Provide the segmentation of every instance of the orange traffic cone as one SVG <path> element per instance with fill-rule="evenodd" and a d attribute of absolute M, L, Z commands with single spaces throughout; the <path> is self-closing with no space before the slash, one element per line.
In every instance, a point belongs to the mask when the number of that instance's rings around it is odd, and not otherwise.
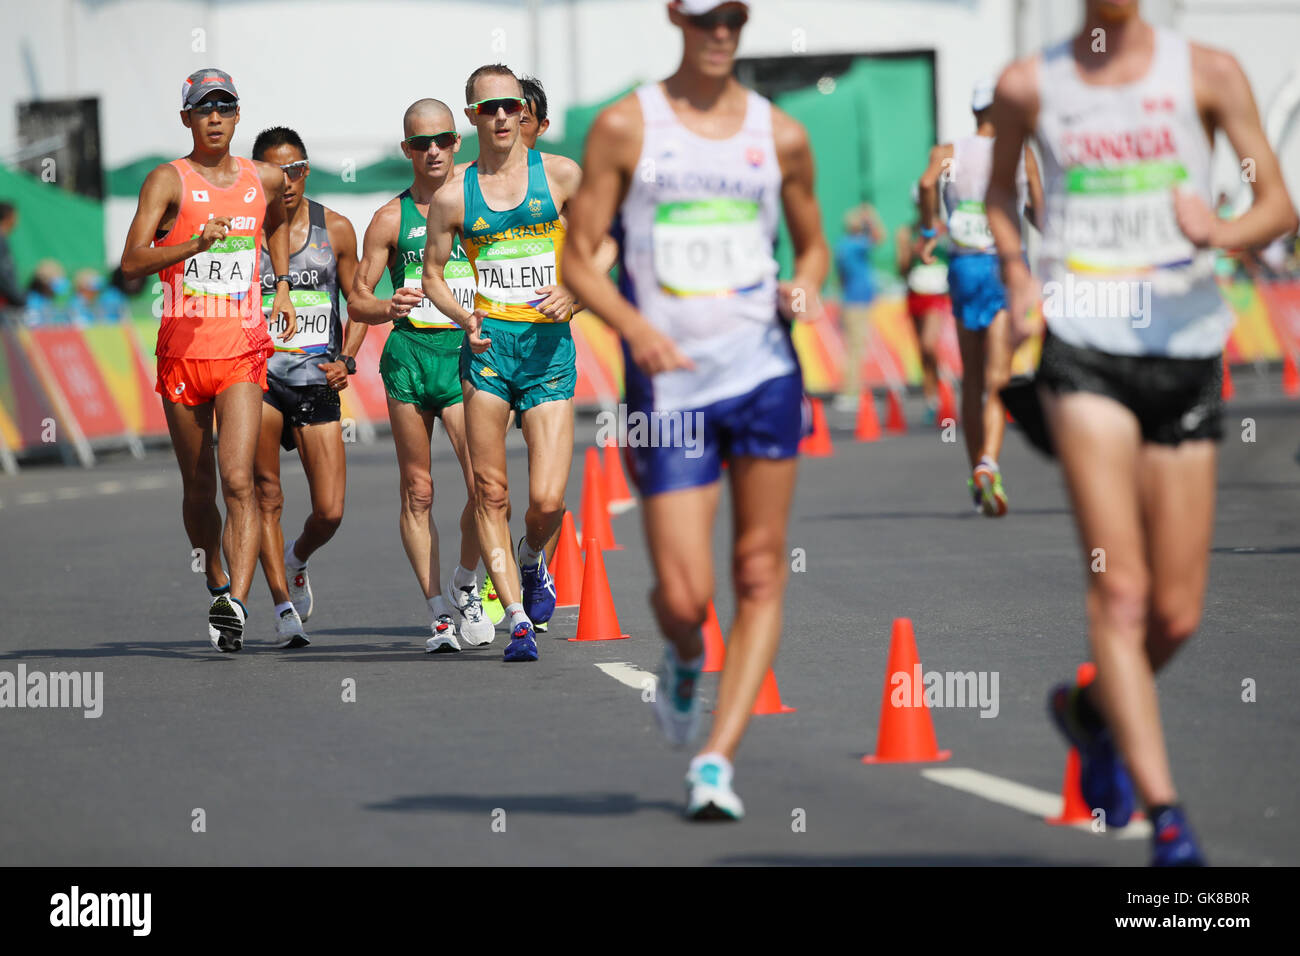
<path fill-rule="evenodd" d="M 796 712 L 796 708 L 786 706 L 782 701 L 773 669 L 769 668 L 758 694 L 752 711 L 752 715 L 763 715 L 784 714 Z"/>
<path fill-rule="evenodd" d="M 604 564 L 601 548 L 595 538 L 587 538 L 585 551 L 586 559 L 583 576 L 581 602 L 576 635 L 568 641 L 598 641 L 626 639 L 630 636 L 621 632 Z"/>
<path fill-rule="evenodd" d="M 582 538 L 584 542 L 595 538 L 602 550 L 621 550 L 622 546 L 617 544 L 609 517 L 609 510 L 605 499 L 604 482 L 599 461 L 599 454 L 595 447 L 587 447 L 585 455 L 585 464 L 581 512 L 582 524 Z"/>
<path fill-rule="evenodd" d="M 882 700 L 876 754 L 862 757 L 862 763 L 927 762 L 948 760 L 952 751 L 939 751 L 929 709 L 926 703 L 921 666 L 910 619 L 897 617 L 893 623 L 891 642 Z"/>
<path fill-rule="evenodd" d="M 1093 819 L 1091 809 L 1082 795 L 1080 782 L 1081 766 L 1079 754 L 1074 747 L 1068 752 L 1062 787 L 1062 810 L 1057 816 L 1045 818 L 1045 822 L 1054 825 L 1072 825 L 1082 823 L 1090 823 Z M 1091 662 L 1079 665 L 1076 674 L 1076 683 L 1080 686 L 1087 686 L 1095 677 L 1096 668 Z"/>
<path fill-rule="evenodd" d="M 1283 389 L 1285 394 L 1290 397 L 1300 396 L 1300 372 L 1297 368 L 1297 364 L 1291 351 L 1287 349 L 1284 353 L 1282 380 Z"/>
<path fill-rule="evenodd" d="M 855 430 L 855 439 L 860 442 L 868 442 L 878 440 L 881 434 L 880 425 L 874 401 L 874 395 L 870 389 L 864 389 L 861 395 Z"/>
<path fill-rule="evenodd" d="M 904 434 L 907 428 L 900 397 L 897 391 L 891 389 L 888 393 L 889 406 L 886 424 L 886 432 L 893 434 Z"/>
<path fill-rule="evenodd" d="M 1090 823 L 1093 818 L 1091 811 L 1081 792 L 1080 775 L 1080 758 L 1076 749 L 1071 748 L 1068 754 L 1062 788 L 1062 810 L 1057 816 L 1045 818 L 1045 822 L 1052 825 L 1072 825 Z"/>
<path fill-rule="evenodd" d="M 705 662 L 702 669 L 702 673 L 713 673 L 720 672 L 723 668 L 725 660 L 725 646 L 714 604 L 711 600 L 708 609 L 708 616 L 702 629 L 705 648 Z"/>
<path fill-rule="evenodd" d="M 940 377 L 938 381 L 939 407 L 935 423 L 941 428 L 945 427 L 946 420 L 950 419 L 955 423 L 958 417 L 956 401 L 952 386 L 947 379 Z"/>
<path fill-rule="evenodd" d="M 604 446 L 603 474 L 605 481 L 605 490 L 608 510 L 612 514 L 620 514 L 634 507 L 636 502 L 627 483 L 618 446 L 612 442 Z"/>
<path fill-rule="evenodd" d="M 1226 359 L 1223 362 L 1223 377 L 1221 397 L 1223 401 L 1231 401 L 1235 396 L 1235 387 L 1233 382 L 1229 364 Z"/>
<path fill-rule="evenodd" d="M 550 571 L 554 581 L 557 607 L 571 607 L 580 605 L 583 582 L 583 567 L 582 560 L 571 513 L 566 510 L 563 516 L 560 532 Z"/>
<path fill-rule="evenodd" d="M 822 401 L 814 398 L 810 400 L 812 412 L 813 426 L 812 434 L 801 440 L 798 450 L 800 454 L 810 457 L 829 457 L 833 455 L 833 445 L 826 421 Z"/>

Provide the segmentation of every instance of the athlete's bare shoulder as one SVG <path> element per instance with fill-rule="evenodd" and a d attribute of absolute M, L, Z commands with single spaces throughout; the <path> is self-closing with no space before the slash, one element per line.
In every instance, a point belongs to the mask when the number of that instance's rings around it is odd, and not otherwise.
<path fill-rule="evenodd" d="M 383 204 L 373 215 L 367 230 L 367 239 L 374 239 L 382 241 L 385 245 L 396 246 L 398 231 L 400 227 L 400 196 L 395 196 Z"/>
<path fill-rule="evenodd" d="M 452 173 L 434 193 L 430 202 L 431 210 L 435 205 L 448 221 L 454 221 L 463 215 L 464 205 L 464 189 L 465 171 L 470 164 L 454 166 Z"/>
<path fill-rule="evenodd" d="M 574 195 L 577 191 L 582 179 L 582 170 L 578 163 L 568 157 L 556 154 L 543 153 L 542 157 L 545 171 L 549 182 L 557 186 L 566 199 Z"/>
<path fill-rule="evenodd" d="M 615 156 L 619 165 L 634 167 L 639 155 L 644 136 L 644 120 L 638 95 L 633 91 L 599 112 L 588 133 L 588 157 L 598 148 L 602 154 Z"/>
<path fill-rule="evenodd" d="M 786 152 L 810 147 L 810 141 L 805 127 L 796 119 L 777 106 L 771 105 L 773 136 L 778 153 Z"/>
<path fill-rule="evenodd" d="M 995 101 L 999 101 L 1021 115 L 1027 122 L 1036 118 L 1038 107 L 1038 83 L 1039 53 L 1014 61 L 1008 65 L 999 76 L 995 89 Z"/>
<path fill-rule="evenodd" d="M 332 240 L 336 245 L 340 239 L 350 237 L 355 245 L 355 229 L 348 218 L 328 207 L 322 205 L 327 230 Z"/>
<path fill-rule="evenodd" d="M 141 195 L 147 193 L 171 200 L 179 199 L 181 190 L 181 174 L 171 162 L 159 164 L 148 173 L 142 185 Z"/>
<path fill-rule="evenodd" d="M 1197 99 L 1204 105 L 1224 103 L 1224 96 L 1234 99 L 1251 88 L 1237 57 L 1226 51 L 1193 42 L 1189 44 L 1194 87 L 1197 93 Z"/>

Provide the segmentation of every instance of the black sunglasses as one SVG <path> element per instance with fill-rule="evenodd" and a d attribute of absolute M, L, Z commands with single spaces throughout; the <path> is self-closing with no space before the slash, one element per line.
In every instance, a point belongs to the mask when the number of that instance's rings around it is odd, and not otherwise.
<path fill-rule="evenodd" d="M 308 160 L 300 160 L 279 167 L 284 173 L 289 180 L 295 182 L 303 177 L 308 171 Z"/>
<path fill-rule="evenodd" d="M 509 97 L 488 99 L 468 104 L 470 108 L 474 109 L 477 115 L 484 116 L 494 116 L 498 110 L 504 110 L 507 115 L 512 115 L 524 109 L 525 101 L 521 98 Z"/>
<path fill-rule="evenodd" d="M 458 133 L 451 131 L 434 134 L 424 134 L 408 137 L 404 140 L 415 152 L 425 152 L 429 149 L 431 144 L 436 144 L 440 149 L 445 150 L 451 148 L 458 139 Z"/>
<path fill-rule="evenodd" d="M 721 25 L 732 31 L 739 31 L 747 22 L 749 13 L 745 10 L 726 10 L 716 9 L 704 14 L 686 16 L 689 23 L 697 29 L 711 32 Z"/>
<path fill-rule="evenodd" d="M 220 100 L 222 101 L 205 101 L 192 107 L 190 111 L 203 117 L 209 115 L 213 112 L 217 112 L 222 116 L 233 116 L 238 108 L 238 101 Z"/>

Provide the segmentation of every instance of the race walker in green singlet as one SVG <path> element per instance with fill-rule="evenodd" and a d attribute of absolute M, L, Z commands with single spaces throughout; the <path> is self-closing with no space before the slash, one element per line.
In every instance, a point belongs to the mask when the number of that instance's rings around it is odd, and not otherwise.
<path fill-rule="evenodd" d="M 401 471 L 401 507 L 399 525 L 403 546 L 426 600 L 431 619 L 426 652 L 441 653 L 460 651 L 455 615 L 461 614 L 460 636 L 473 646 L 492 642 L 495 628 L 485 613 L 476 576 L 479 550 L 471 504 L 474 482 L 465 434 L 465 416 L 459 366 L 464 331 L 426 299 L 422 290 L 428 203 L 454 172 L 454 156 L 461 142 L 450 110 L 438 100 L 424 99 L 411 105 L 404 116 L 401 149 L 412 165 L 413 184 L 377 211 L 365 236 L 351 313 L 372 324 L 394 323 L 378 365 L 387 395 L 390 422 Z M 468 500 L 460 515 L 460 559 L 448 582 L 441 578 L 438 530 L 432 519 L 433 488 L 430 447 L 435 419 L 440 419 L 462 468 Z M 442 273 L 457 302 L 471 309 L 475 290 L 473 268 L 461 250 L 453 250 Z M 394 292 L 389 300 L 378 300 L 373 291 L 387 269 Z"/>

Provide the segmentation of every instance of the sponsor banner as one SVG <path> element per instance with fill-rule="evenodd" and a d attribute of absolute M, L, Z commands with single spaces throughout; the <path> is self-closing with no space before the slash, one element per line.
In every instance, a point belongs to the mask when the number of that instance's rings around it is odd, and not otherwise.
<path fill-rule="evenodd" d="M 349 408 L 360 408 L 360 414 L 348 416 L 373 422 L 388 422 L 386 393 L 379 371 L 379 360 L 392 327 L 390 323 L 370 326 L 356 360 L 357 373 L 350 377 L 349 387 L 340 394 L 347 399 Z"/>
<path fill-rule="evenodd" d="M 82 335 L 127 428 L 140 435 L 165 436 L 169 433 L 159 398 L 154 390 L 154 378 L 147 376 L 131 327 L 124 323 L 92 325 L 82 330 Z"/>
<path fill-rule="evenodd" d="M 80 329 L 67 327 L 33 328 L 30 333 L 32 344 L 40 352 L 55 383 L 67 400 L 69 410 L 87 440 L 122 436 L 128 432 L 128 428 L 88 347 Z"/>
<path fill-rule="evenodd" d="M 1222 295 L 1236 315 L 1236 321 L 1225 348 L 1225 356 L 1230 363 L 1237 363 L 1280 359 L 1281 353 L 1264 300 L 1255 284 L 1248 281 L 1221 281 L 1219 285 Z"/>
<path fill-rule="evenodd" d="M 1260 295 L 1266 306 L 1266 311 L 1277 336 L 1294 355 L 1300 353 L 1300 281 L 1262 282 L 1258 287 Z"/>
<path fill-rule="evenodd" d="M 4 328 L 0 330 L 0 430 L 5 444 L 11 451 L 18 452 L 42 445 L 43 422 L 53 418 L 53 411 L 25 357 L 22 346 L 11 329 Z"/>

